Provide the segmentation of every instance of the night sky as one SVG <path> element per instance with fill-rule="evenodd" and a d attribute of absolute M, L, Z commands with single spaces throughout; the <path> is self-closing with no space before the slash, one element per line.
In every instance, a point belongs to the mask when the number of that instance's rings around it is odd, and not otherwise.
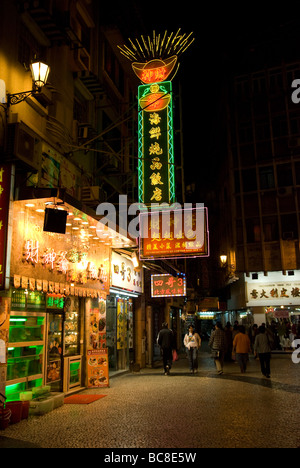
<path fill-rule="evenodd" d="M 180 27 L 183 33 L 194 33 L 195 41 L 181 57 L 181 66 L 175 80 L 180 80 L 182 84 L 184 107 L 183 121 L 185 172 L 187 184 L 201 178 L 208 188 L 214 183 L 215 170 L 222 156 L 222 134 L 218 132 L 222 107 L 221 89 L 227 75 L 242 72 L 255 67 L 256 53 L 259 49 L 265 51 L 264 59 L 266 63 L 256 65 L 259 67 L 270 64 L 274 57 L 270 55 L 268 50 L 270 43 L 275 42 L 275 59 L 282 57 L 288 59 L 292 49 L 300 61 L 300 2 L 228 2 L 221 4 L 217 2 L 206 3 L 187 0 L 180 2 L 161 1 L 152 3 L 132 0 L 125 2 L 115 0 L 110 20 L 116 23 L 127 37 L 135 38 L 141 35 L 152 35 L 153 29 L 157 33 L 176 32 Z"/>

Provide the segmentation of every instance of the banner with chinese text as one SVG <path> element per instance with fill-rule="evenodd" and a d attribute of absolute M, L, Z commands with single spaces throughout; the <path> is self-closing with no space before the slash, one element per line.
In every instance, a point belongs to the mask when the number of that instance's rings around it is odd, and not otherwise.
<path fill-rule="evenodd" d="M 255 283 L 246 283 L 247 301 L 247 306 L 269 306 L 292 305 L 300 304 L 300 282 L 291 282 L 286 281 L 286 282 Z"/>
<path fill-rule="evenodd" d="M 186 277 L 184 276 L 173 277 L 172 275 L 166 274 L 158 274 L 156 275 L 151 275 L 151 297 L 169 297 L 182 296 L 186 296 Z"/>
<path fill-rule="evenodd" d="M 207 216 L 207 210 L 204 206 L 203 208 L 187 209 L 180 209 L 173 211 L 142 213 L 140 215 L 140 258 L 143 260 L 152 259 L 179 258 L 205 256 L 209 256 L 209 238 Z"/>

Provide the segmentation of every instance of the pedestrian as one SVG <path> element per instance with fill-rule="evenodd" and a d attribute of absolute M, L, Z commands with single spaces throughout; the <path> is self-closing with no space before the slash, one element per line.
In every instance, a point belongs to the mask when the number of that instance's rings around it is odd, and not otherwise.
<path fill-rule="evenodd" d="M 162 325 L 162 329 L 160 331 L 158 335 L 157 342 L 161 349 L 163 359 L 164 373 L 165 375 L 169 375 L 171 370 L 173 357 L 172 353 L 174 340 L 172 330 L 169 329 L 167 323 L 163 323 Z"/>
<path fill-rule="evenodd" d="M 233 340 L 232 333 L 233 329 L 230 323 L 231 322 L 227 322 L 225 329 L 225 340 L 226 344 L 225 357 L 225 361 L 230 362 L 232 362 L 232 358 Z"/>
<path fill-rule="evenodd" d="M 258 335 L 256 337 L 254 345 L 254 351 L 258 356 L 260 361 L 261 371 L 264 376 L 270 379 L 270 372 L 271 348 L 267 333 L 265 327 L 260 326 Z"/>
<path fill-rule="evenodd" d="M 251 343 L 249 337 L 245 332 L 245 327 L 241 325 L 240 327 L 239 325 L 239 332 L 235 337 L 233 341 L 233 348 L 236 354 L 236 359 L 240 367 L 242 373 L 245 373 L 247 368 L 247 363 L 249 360 L 249 353 L 251 350 Z"/>
<path fill-rule="evenodd" d="M 196 333 L 194 327 L 191 325 L 187 334 L 185 335 L 184 340 L 184 344 L 187 349 L 187 353 L 189 361 L 190 371 L 193 374 L 198 372 L 198 351 L 201 346 L 201 339 L 198 333 Z"/>
<path fill-rule="evenodd" d="M 216 322 L 215 329 L 212 333 L 209 342 L 209 347 L 211 348 L 217 371 L 219 375 L 223 374 L 223 368 L 225 352 L 226 347 L 225 336 L 225 332 L 223 331 L 221 322 Z"/>
<path fill-rule="evenodd" d="M 258 333 L 258 325 L 254 323 L 252 327 L 250 327 L 248 335 L 251 343 L 251 349 L 253 353 L 254 351 L 254 345 L 255 339 Z"/>

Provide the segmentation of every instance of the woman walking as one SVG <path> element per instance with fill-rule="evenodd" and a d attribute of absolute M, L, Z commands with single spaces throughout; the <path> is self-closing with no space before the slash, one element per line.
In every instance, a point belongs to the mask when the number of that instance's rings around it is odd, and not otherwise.
<path fill-rule="evenodd" d="M 209 347 L 211 348 L 215 363 L 217 371 L 219 375 L 223 374 L 223 368 L 225 352 L 226 348 L 225 333 L 222 328 L 221 322 L 217 322 L 215 329 L 212 333 L 209 342 Z"/>
<path fill-rule="evenodd" d="M 194 327 L 190 325 L 189 330 L 189 332 L 185 335 L 184 340 L 184 344 L 187 349 L 187 353 L 189 361 L 190 371 L 192 374 L 198 372 L 198 351 L 201 345 L 201 339 L 198 333 L 195 333 Z"/>

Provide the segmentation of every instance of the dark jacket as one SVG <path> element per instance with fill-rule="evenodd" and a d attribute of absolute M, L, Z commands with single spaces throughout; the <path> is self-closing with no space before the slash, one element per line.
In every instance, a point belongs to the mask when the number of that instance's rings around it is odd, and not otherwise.
<path fill-rule="evenodd" d="M 224 331 L 220 329 L 217 329 L 212 332 L 209 342 L 209 347 L 214 350 L 223 351 L 225 350 L 226 346 L 225 336 L 225 332 Z"/>
<path fill-rule="evenodd" d="M 173 334 L 172 330 L 165 328 L 160 331 L 158 337 L 158 343 L 162 349 L 169 349 L 173 347 Z"/>

